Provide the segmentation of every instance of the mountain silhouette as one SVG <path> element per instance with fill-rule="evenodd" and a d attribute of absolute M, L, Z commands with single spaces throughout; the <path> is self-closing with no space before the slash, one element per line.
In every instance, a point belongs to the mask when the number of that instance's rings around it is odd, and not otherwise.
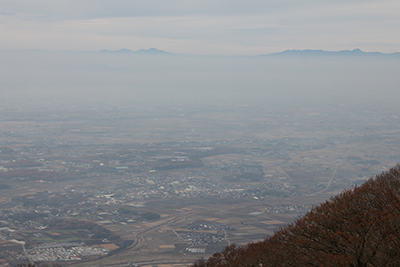
<path fill-rule="evenodd" d="M 370 179 L 361 185 L 345 191 L 314 208 L 303 217 L 288 225 L 277 230 L 273 236 L 257 243 L 250 243 L 244 246 L 231 245 L 221 252 L 215 254 L 207 260 L 201 258 L 192 267 L 269 266 L 347 266 L 356 267 L 379 266 L 400 266 L 400 164 L 389 171 Z"/>

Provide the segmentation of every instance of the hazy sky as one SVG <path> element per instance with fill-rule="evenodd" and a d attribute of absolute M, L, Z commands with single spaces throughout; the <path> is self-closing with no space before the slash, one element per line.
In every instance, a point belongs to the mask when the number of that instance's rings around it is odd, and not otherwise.
<path fill-rule="evenodd" d="M 251 1 L 231 0 L 94 0 L 0 0 L 0 49 L 39 49 L 85 51 L 95 51 L 103 49 L 117 50 L 123 48 L 134 50 L 147 49 L 152 47 L 176 53 L 219 55 L 244 55 L 263 54 L 291 49 L 349 50 L 356 48 L 367 51 L 395 52 L 400 51 L 400 0 L 345 0 L 255 0 Z"/>

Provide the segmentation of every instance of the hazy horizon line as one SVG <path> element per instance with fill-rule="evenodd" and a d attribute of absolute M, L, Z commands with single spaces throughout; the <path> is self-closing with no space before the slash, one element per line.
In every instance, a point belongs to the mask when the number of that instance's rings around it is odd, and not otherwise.
<path fill-rule="evenodd" d="M 238 54 L 227 55 L 213 54 L 207 54 L 199 55 L 195 54 L 179 53 L 175 53 L 153 47 L 147 49 L 145 48 L 140 49 L 136 50 L 132 50 L 127 48 L 123 48 L 115 50 L 104 49 L 98 50 L 85 50 L 81 51 L 67 50 L 61 50 L 39 49 L 0 49 L 0 51 L 6 51 L 37 52 L 60 52 L 83 53 L 113 53 L 140 54 L 147 54 L 172 55 L 195 56 L 230 57 L 248 57 L 267 56 L 299 53 L 323 53 L 328 54 L 349 53 L 363 55 L 395 55 L 400 54 L 400 52 L 385 53 L 378 51 L 364 51 L 358 48 L 343 50 L 334 50 L 312 49 L 288 49 L 280 51 L 263 54 L 248 55 Z"/>

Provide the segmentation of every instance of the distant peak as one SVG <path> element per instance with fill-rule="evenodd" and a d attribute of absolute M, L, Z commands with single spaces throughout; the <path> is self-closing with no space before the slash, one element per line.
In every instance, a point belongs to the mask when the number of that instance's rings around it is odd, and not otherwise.
<path fill-rule="evenodd" d="M 152 48 L 148 49 L 142 49 L 135 51 L 135 53 L 146 54 L 170 54 L 172 53 L 162 50 L 160 50 L 155 48 Z"/>

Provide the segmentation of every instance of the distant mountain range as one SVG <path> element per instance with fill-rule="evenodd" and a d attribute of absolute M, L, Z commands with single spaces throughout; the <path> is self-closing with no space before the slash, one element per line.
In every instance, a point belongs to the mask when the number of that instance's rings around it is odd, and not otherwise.
<path fill-rule="evenodd" d="M 302 57 L 304 56 L 309 57 L 332 56 L 378 56 L 378 57 L 382 56 L 386 57 L 390 56 L 400 56 L 400 52 L 391 53 L 373 52 L 366 52 L 361 50 L 357 48 L 353 50 L 330 51 L 320 50 L 313 50 L 309 49 L 303 50 L 287 50 L 280 52 L 250 56 L 236 56 L 232 55 L 232 57 L 272 57 L 293 56 Z M 177 55 L 182 55 L 189 56 L 191 55 L 180 53 L 172 53 L 167 51 L 161 50 L 155 48 L 145 49 L 141 49 L 134 51 L 126 48 L 118 50 L 108 50 L 104 49 L 99 51 L 84 51 L 80 52 L 83 53 L 122 54 L 150 55 L 168 55 L 172 56 Z M 34 49 L 30 49 L 25 51 L 48 52 L 74 52 L 72 51 L 65 50 L 61 51 L 51 51 Z M 206 55 L 204 56 L 210 57 L 210 55 Z M 219 56 L 215 55 L 217 57 Z"/>
<path fill-rule="evenodd" d="M 379 52 L 365 52 L 359 49 L 349 50 L 334 51 L 314 50 L 309 49 L 305 50 L 286 50 L 282 52 L 272 53 L 268 54 L 256 55 L 253 57 L 264 56 L 262 57 L 269 56 L 275 56 L 273 57 L 280 56 L 389 56 L 394 55 L 399 56 L 400 54 L 399 52 L 393 53 L 388 54 Z M 101 50 L 96 53 L 107 53 L 128 54 L 132 54 L 155 55 L 184 55 L 182 54 L 178 54 L 172 53 L 154 48 L 148 49 L 142 49 L 134 51 L 128 49 L 112 50 Z"/>

